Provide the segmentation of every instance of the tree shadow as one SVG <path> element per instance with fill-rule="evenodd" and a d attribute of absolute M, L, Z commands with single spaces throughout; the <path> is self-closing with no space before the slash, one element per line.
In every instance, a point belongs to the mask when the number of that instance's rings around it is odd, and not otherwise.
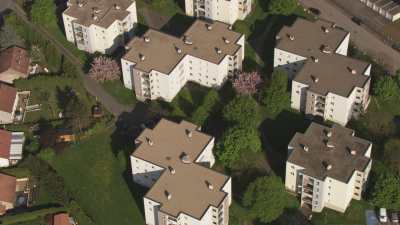
<path fill-rule="evenodd" d="M 67 9 L 67 1 L 65 0 L 54 0 L 54 3 L 56 7 L 56 11 L 55 11 L 57 19 L 57 24 L 59 27 L 61 32 L 65 35 L 65 31 L 64 24 L 62 17 L 62 13 Z"/>
<path fill-rule="evenodd" d="M 298 132 L 304 132 L 307 128 L 310 125 L 311 121 L 305 118 L 302 114 L 284 110 L 276 117 L 274 119 L 268 118 L 263 121 L 260 127 L 262 137 L 265 151 L 266 157 L 272 170 L 279 176 L 284 178 L 285 174 L 285 165 L 287 157 L 287 148 L 290 141 L 294 135 Z"/>
<path fill-rule="evenodd" d="M 56 88 L 56 92 L 57 104 L 60 109 L 64 110 L 68 104 L 69 102 L 75 95 L 73 91 L 72 87 L 68 86 L 64 87 L 64 89 L 61 89 L 58 85 Z"/>

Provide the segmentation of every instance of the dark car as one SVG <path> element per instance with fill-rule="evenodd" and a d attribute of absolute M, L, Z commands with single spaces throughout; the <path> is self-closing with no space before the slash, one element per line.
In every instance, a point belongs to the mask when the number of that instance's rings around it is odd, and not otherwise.
<path fill-rule="evenodd" d="M 352 17 L 352 19 L 351 17 L 352 21 L 358 25 L 362 25 L 363 23 L 362 19 L 361 19 L 357 17 Z"/>
<path fill-rule="evenodd" d="M 312 12 L 310 13 L 317 15 L 318 17 L 321 13 L 320 10 L 316 8 L 311 7 L 307 9 L 310 11 L 308 12 Z"/>

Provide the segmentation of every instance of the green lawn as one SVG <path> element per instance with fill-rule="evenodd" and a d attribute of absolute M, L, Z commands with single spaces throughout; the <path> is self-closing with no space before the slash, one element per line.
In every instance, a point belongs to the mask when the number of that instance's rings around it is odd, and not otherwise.
<path fill-rule="evenodd" d="M 137 7 L 139 11 L 145 7 L 146 7 L 152 10 L 167 16 L 173 16 L 176 14 L 184 14 L 183 10 L 178 4 L 176 0 L 137 0 Z"/>
<path fill-rule="evenodd" d="M 126 105 L 133 106 L 137 103 L 136 97 L 133 91 L 129 89 L 125 88 L 120 80 L 117 80 L 113 81 L 107 81 L 103 83 L 102 84 L 102 85 L 107 92 L 114 97 L 120 103 Z"/>
<path fill-rule="evenodd" d="M 369 209 L 373 209 L 373 206 L 364 201 L 357 201 L 353 200 L 348 208 L 344 214 L 326 208 L 320 213 L 313 213 L 312 224 L 315 225 L 337 225 L 341 224 L 346 225 L 346 224 L 357 225 L 362 225 L 366 224 L 365 217 L 365 210 Z"/>
<path fill-rule="evenodd" d="M 112 152 L 112 141 L 111 139 L 112 131 L 105 129 L 95 135 L 82 141 L 66 150 L 63 154 L 57 156 L 52 164 L 58 173 L 64 178 L 67 188 L 71 191 L 73 196 L 85 211 L 94 221 L 97 225 L 144 225 L 143 216 L 123 177 L 124 170 L 114 156 Z M 141 201 L 137 204 L 142 204 Z"/>
<path fill-rule="evenodd" d="M 27 113 L 25 120 L 25 122 L 35 122 L 42 118 L 48 120 L 53 120 L 58 118 L 58 115 L 66 101 L 66 96 L 69 91 L 71 91 L 81 99 L 84 103 L 90 107 L 94 102 L 87 93 L 80 79 L 76 78 L 71 78 L 60 76 L 38 76 L 28 79 L 18 80 L 15 84 L 18 90 L 27 91 L 31 91 L 29 102 L 29 105 L 41 104 L 41 110 Z"/>

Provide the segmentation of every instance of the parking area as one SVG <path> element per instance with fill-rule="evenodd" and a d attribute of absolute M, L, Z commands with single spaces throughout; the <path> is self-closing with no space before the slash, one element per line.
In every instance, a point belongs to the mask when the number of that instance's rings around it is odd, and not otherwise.
<path fill-rule="evenodd" d="M 399 225 L 399 220 L 400 212 L 389 210 L 387 210 L 382 208 L 376 211 L 374 210 L 366 210 L 365 214 L 366 218 L 366 225 Z"/>
<path fill-rule="evenodd" d="M 400 21 L 392 22 L 388 20 L 358 0 L 330 0 L 349 14 L 353 15 L 356 19 L 360 19 L 363 25 L 367 26 L 367 27 L 380 35 L 382 39 L 390 43 L 390 45 L 395 45 L 400 43 Z"/>

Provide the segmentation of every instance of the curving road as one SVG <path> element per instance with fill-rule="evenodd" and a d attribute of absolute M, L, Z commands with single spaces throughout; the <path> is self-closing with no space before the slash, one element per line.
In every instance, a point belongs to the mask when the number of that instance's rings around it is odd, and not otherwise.
<path fill-rule="evenodd" d="M 357 47 L 371 56 L 378 62 L 383 64 L 389 71 L 394 72 L 400 68 L 400 53 L 389 46 L 383 42 L 376 36 L 371 32 L 368 31 L 365 27 L 355 24 L 351 19 L 351 17 L 340 9 L 336 7 L 334 3 L 329 0 L 298 0 L 306 7 L 311 7 L 318 8 L 321 12 L 320 18 L 328 20 L 334 22 L 348 31 L 351 32 L 351 39 L 357 46 Z"/>

